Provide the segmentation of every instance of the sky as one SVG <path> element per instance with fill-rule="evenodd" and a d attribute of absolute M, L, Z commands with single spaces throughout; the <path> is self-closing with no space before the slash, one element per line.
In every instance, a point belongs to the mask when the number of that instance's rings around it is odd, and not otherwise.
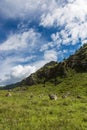
<path fill-rule="evenodd" d="M 87 0 L 14 0 L 16 1 L 10 0 L 0 0 L 0 86 L 1 86 L 18 82 L 27 77 L 32 73 L 33 73 L 43 66 L 45 64 L 51 61 L 57 61 L 59 62 L 73 54 L 74 54 L 77 49 L 85 43 L 87 42 Z"/>

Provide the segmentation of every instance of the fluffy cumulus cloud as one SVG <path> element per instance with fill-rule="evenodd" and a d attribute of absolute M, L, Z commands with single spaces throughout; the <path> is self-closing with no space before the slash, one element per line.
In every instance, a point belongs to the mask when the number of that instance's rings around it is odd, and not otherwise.
<path fill-rule="evenodd" d="M 1 0 L 0 3 L 0 18 L 1 16 L 0 23 L 0 34 L 2 38 L 0 36 L 0 71 L 1 69 L 0 78 L 0 85 L 4 85 L 20 81 L 21 80 L 29 75 L 41 67 L 46 63 L 52 61 L 50 60 L 58 61 L 56 60 L 61 60 L 65 57 L 67 57 L 75 51 L 78 47 L 86 42 L 87 42 L 87 0 L 14 0 L 16 1 L 8 0 Z"/>
<path fill-rule="evenodd" d="M 23 75 L 27 76 L 25 75 L 30 75 L 28 74 L 35 71 L 35 67 L 29 66 L 25 66 L 20 65 L 13 67 L 11 70 L 11 77 L 15 77 L 16 78 L 21 76 L 22 77 Z"/>
<path fill-rule="evenodd" d="M 33 66 L 27 65 L 29 66 L 16 65 L 18 66 L 16 66 L 12 68 L 11 69 L 9 74 L 5 74 L 4 76 L 5 77 L 1 79 L 1 84 L 2 86 L 4 82 L 4 85 L 18 82 L 30 75 L 30 74 L 35 72 L 36 68 Z"/>

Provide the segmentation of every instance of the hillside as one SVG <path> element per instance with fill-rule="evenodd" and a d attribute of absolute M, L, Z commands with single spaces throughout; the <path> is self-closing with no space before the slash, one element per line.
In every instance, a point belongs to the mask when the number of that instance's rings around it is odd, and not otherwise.
<path fill-rule="evenodd" d="M 37 73 L 31 74 L 28 78 L 24 79 L 21 83 L 20 81 L 20 85 L 29 85 L 29 86 L 41 83 L 43 83 L 44 86 L 45 84 L 45 82 L 50 81 L 50 82 L 54 80 L 54 83 L 55 85 L 59 83 L 61 81 L 58 81 L 58 78 L 63 78 L 67 76 L 69 75 L 67 74 L 71 73 L 69 72 L 73 70 L 77 73 L 82 72 L 87 72 L 87 44 L 86 44 L 77 51 L 76 52 L 74 55 L 72 55 L 67 59 L 62 62 L 58 63 L 59 62 L 55 62 L 53 61 L 47 64 L 36 72 Z"/>
<path fill-rule="evenodd" d="M 69 73 L 68 77 L 64 78 L 60 83 L 55 86 L 54 87 L 54 83 L 48 82 L 47 81 L 44 88 L 43 84 L 33 85 L 32 87 L 26 86 L 19 86 L 13 89 L 0 91 L 0 129 L 9 130 L 25 130 L 26 127 L 26 130 L 87 130 L 87 73 L 77 73 L 73 71 Z M 56 94 L 58 98 L 57 100 L 50 100 L 49 95 L 50 94 Z"/>
<path fill-rule="evenodd" d="M 47 64 L 36 72 L 27 78 L 22 81 L 22 82 L 5 87 L 6 90 L 1 90 L 0 93 L 0 130 L 4 129 L 5 130 L 36 130 L 87 130 L 87 45 L 85 45 L 79 49 L 75 54 L 71 56 L 67 59 L 60 63 L 55 62 L 53 61 Z M 48 96 L 52 94 L 53 94 L 57 96 L 57 100 L 51 100 Z"/>

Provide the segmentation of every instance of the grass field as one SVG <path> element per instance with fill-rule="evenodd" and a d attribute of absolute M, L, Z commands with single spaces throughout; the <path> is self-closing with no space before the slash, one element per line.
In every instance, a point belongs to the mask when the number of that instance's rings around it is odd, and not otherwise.
<path fill-rule="evenodd" d="M 87 130 L 87 73 L 77 73 L 79 74 L 70 75 L 66 78 L 62 80 L 64 81 L 62 82 L 56 86 L 55 87 L 53 83 L 46 83 L 46 87 L 45 87 L 41 84 L 35 86 L 29 87 L 27 86 L 25 90 L 25 86 L 16 88 L 10 91 L 11 95 L 12 96 L 5 96 L 8 92 L 8 90 L 1 90 L 0 93 L 0 130 Z M 48 94 L 57 94 L 58 98 L 57 100 L 50 100 Z M 68 92 L 70 93 L 68 97 L 66 98 L 62 98 L 62 95 L 66 94 Z"/>

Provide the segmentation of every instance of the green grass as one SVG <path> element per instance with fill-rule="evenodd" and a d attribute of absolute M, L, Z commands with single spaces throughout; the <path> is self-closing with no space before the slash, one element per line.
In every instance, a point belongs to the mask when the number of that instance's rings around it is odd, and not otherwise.
<path fill-rule="evenodd" d="M 46 87 L 42 87 L 44 86 L 42 84 L 30 87 L 26 86 L 26 90 L 21 90 L 23 89 L 19 87 L 12 90 L 11 91 L 12 96 L 8 97 L 4 96 L 9 92 L 6 90 L 1 90 L 0 93 L 0 130 L 87 130 L 87 73 L 77 73 L 79 74 L 71 73 L 67 78 L 63 79 L 63 82 L 62 82 L 56 86 L 55 87 L 53 83 L 46 83 Z M 50 100 L 48 94 L 51 94 L 49 93 L 57 94 L 58 98 L 58 100 Z M 62 98 L 62 95 L 68 93 L 66 92 L 70 92 L 70 95 L 66 98 Z M 80 95 L 80 98 L 76 97 Z"/>

